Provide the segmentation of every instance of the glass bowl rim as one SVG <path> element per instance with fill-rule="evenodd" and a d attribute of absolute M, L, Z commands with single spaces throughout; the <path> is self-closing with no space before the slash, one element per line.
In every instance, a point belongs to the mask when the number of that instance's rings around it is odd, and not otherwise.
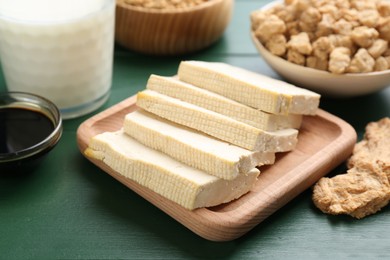
<path fill-rule="evenodd" d="M 53 123 L 54 127 L 53 131 L 44 139 L 34 145 L 18 151 L 7 153 L 0 153 L 0 163 L 4 163 L 16 161 L 32 157 L 41 153 L 49 150 L 57 144 L 62 134 L 62 118 L 59 110 L 56 105 L 49 100 L 41 96 L 31 93 L 14 91 L 12 92 L 0 92 L 0 110 L 4 108 L 14 108 L 29 109 L 44 114 Z"/>

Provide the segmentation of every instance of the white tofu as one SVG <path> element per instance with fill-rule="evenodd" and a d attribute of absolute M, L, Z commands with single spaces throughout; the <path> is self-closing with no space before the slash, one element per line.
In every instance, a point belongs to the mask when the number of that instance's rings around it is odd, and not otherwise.
<path fill-rule="evenodd" d="M 287 115 L 281 115 L 268 113 L 242 104 L 233 100 L 204 89 L 195 86 L 181 81 L 177 78 L 171 77 L 164 77 L 155 75 L 151 75 L 147 83 L 147 88 L 154 91 L 204 108 L 224 115 L 232 118 L 236 120 L 267 131 L 274 131 L 280 129 L 293 128 L 297 129 L 300 127 L 302 120 L 302 115 L 293 114 Z"/>
<path fill-rule="evenodd" d="M 275 160 L 275 154 L 271 153 L 255 152 L 244 149 L 219 140 L 184 126 L 177 124 L 156 116 L 141 109 L 126 115 L 124 122 L 123 128 L 126 133 L 139 142 L 151 148 L 164 153 L 179 161 L 217 177 L 230 180 L 235 178 L 240 174 L 245 173 L 258 166 L 266 164 L 273 164 Z"/>
<path fill-rule="evenodd" d="M 103 161 L 107 165 L 120 174 L 150 189 L 168 199 L 175 202 L 184 207 L 191 210 L 196 208 L 213 206 L 228 202 L 238 198 L 249 191 L 256 181 L 259 174 L 258 170 L 254 169 L 246 174 L 241 174 L 236 178 L 232 180 L 227 180 L 221 179 L 181 163 L 166 155 L 145 146 L 136 141 L 127 135 L 122 130 L 117 132 L 107 132 L 96 136 L 92 138 L 85 153 L 89 157 Z"/>
<path fill-rule="evenodd" d="M 180 63 L 178 71 L 178 76 L 180 80 L 201 88 L 203 88 L 241 103 L 270 113 L 279 114 L 301 114 L 314 115 L 319 105 L 320 95 L 311 91 L 262 75 L 240 68 L 223 63 L 196 61 L 184 61 Z"/>
<path fill-rule="evenodd" d="M 298 131 L 295 129 L 285 129 L 272 132 L 268 132 L 240 122 L 223 115 L 214 112 L 155 92 L 150 90 L 146 90 L 138 93 L 137 98 L 137 106 L 159 116 L 179 124 L 192 128 L 232 144 L 252 151 L 271 152 L 283 152 L 292 150 L 296 146 Z"/>

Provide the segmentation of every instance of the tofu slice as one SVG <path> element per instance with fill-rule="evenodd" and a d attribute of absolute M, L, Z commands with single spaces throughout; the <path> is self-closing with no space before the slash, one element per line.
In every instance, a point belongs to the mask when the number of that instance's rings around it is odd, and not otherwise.
<path fill-rule="evenodd" d="M 145 90 L 137 94 L 137 106 L 159 116 L 174 122 L 197 130 L 237 146 L 253 151 L 270 152 L 283 152 L 292 150 L 296 146 L 298 131 L 295 129 L 285 129 L 272 132 L 268 132 L 240 122 L 220 114 L 179 100 L 150 90 Z"/>
<path fill-rule="evenodd" d="M 275 153 L 253 152 L 230 144 L 219 140 L 189 128 L 169 121 L 140 109 L 125 116 L 123 128 L 126 133 L 139 142 L 155 150 L 160 151 L 185 164 L 195 168 L 199 169 L 217 177 L 230 180 L 235 178 L 240 174 L 245 173 L 258 166 L 266 164 L 273 164 L 275 160 Z"/>
<path fill-rule="evenodd" d="M 180 80 L 208 90 L 254 108 L 276 114 L 297 114 L 314 115 L 319 105 L 320 95 L 311 91 L 262 75 L 240 68 L 223 63 L 196 61 L 181 61 L 178 71 L 178 76 Z"/>
<path fill-rule="evenodd" d="M 181 81 L 177 78 L 171 77 L 164 77 L 155 75 L 151 75 L 147 83 L 147 88 L 154 91 L 204 108 L 224 115 L 232 118 L 238 121 L 248 124 L 257 128 L 269 131 L 274 131 L 280 129 L 293 128 L 297 129 L 300 127 L 302 120 L 302 115 L 293 114 L 287 115 L 280 115 L 264 112 L 258 109 L 255 109 L 237 102 L 233 100 L 209 91 Z"/>
<path fill-rule="evenodd" d="M 221 179 L 181 163 L 166 155 L 145 146 L 136 141 L 127 135 L 122 130 L 117 132 L 107 132 L 93 137 L 85 153 L 89 157 L 103 161 L 107 165 L 120 174 L 150 189 L 168 199 L 190 210 L 197 208 L 213 206 L 228 202 L 238 198 L 249 191 L 256 181 L 259 174 L 258 169 L 253 169 L 246 174 L 240 174 L 236 179 L 228 180 Z"/>

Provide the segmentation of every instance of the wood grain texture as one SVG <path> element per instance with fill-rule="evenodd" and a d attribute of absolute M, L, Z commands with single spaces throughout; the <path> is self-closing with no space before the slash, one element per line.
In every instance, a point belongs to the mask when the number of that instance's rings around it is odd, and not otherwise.
<path fill-rule="evenodd" d="M 189 9 L 165 10 L 158 10 L 136 7 L 126 4 L 124 0 L 117 0 L 116 15 L 115 38 L 116 42 L 129 49 L 148 54 L 163 55 L 175 55 L 193 52 L 204 48 L 215 42 L 222 34 L 229 23 L 231 18 L 234 4 L 234 0 L 213 0 Z"/>
<path fill-rule="evenodd" d="M 278 154 L 275 165 L 260 168 L 261 173 L 255 186 L 250 192 L 239 199 L 219 206 L 208 208 L 202 208 L 192 211 L 187 210 L 173 202 L 168 200 L 148 189 L 122 176 L 100 161 L 89 158 L 92 162 L 103 170 L 200 236 L 213 241 L 228 241 L 240 237 L 295 197 L 308 188 L 342 162 L 351 154 L 353 147 L 356 142 L 356 132 L 351 126 L 341 119 L 320 109 L 316 116 L 305 116 L 300 131 L 298 145 L 291 153 Z M 136 97 L 133 96 L 94 116 L 82 123 L 79 127 L 77 133 L 77 143 L 82 154 L 88 145 L 90 138 L 97 134 L 107 131 L 114 131 L 120 129 L 125 115 L 136 110 Z"/>

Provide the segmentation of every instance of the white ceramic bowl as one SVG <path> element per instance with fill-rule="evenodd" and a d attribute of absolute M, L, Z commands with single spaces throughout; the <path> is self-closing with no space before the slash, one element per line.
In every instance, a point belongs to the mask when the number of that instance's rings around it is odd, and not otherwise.
<path fill-rule="evenodd" d="M 266 62 L 283 78 L 296 86 L 306 88 L 316 92 L 324 96 L 333 97 L 353 97 L 373 93 L 390 86 L 390 70 L 388 70 L 377 72 L 366 73 L 333 74 L 329 72 L 314 69 L 298 65 L 270 53 L 252 33 L 251 37 L 257 49 Z M 280 1 L 275 1 L 263 7 L 264 10 L 268 8 Z"/>

